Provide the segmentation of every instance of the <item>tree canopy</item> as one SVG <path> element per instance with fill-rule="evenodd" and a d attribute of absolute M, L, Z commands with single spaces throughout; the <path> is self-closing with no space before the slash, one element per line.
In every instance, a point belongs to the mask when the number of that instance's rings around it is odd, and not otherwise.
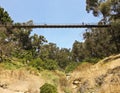
<path fill-rule="evenodd" d="M 63 70 L 67 69 L 67 71 L 72 71 L 70 70 L 79 64 L 77 63 L 85 62 L 85 61 L 93 63 L 97 62 L 100 59 L 107 56 L 120 53 L 120 1 L 118 0 L 86 0 L 86 11 L 88 12 L 92 11 L 92 12 L 95 17 L 102 16 L 101 20 L 98 23 L 98 25 L 103 24 L 108 24 L 112 26 L 109 28 L 92 28 L 86 29 L 85 33 L 83 35 L 84 39 L 84 43 L 76 40 L 73 44 L 72 49 L 63 48 L 59 48 L 55 43 L 48 42 L 44 36 L 35 34 L 31 36 L 32 29 L 26 28 L 12 28 L 0 27 L 0 49 L 2 54 L 0 55 L 0 59 L 4 56 L 10 57 L 14 57 L 25 60 L 24 63 L 35 68 L 39 70 L 45 69 L 52 70 L 57 70 L 55 69 Z M 13 23 L 13 21 L 9 15 L 7 11 L 0 7 L 0 25 L 8 24 L 21 25 L 25 24 L 29 25 L 33 25 L 33 21 L 29 20 L 28 22 L 22 23 Z M 4 62 L 4 57 L 3 60 Z"/>

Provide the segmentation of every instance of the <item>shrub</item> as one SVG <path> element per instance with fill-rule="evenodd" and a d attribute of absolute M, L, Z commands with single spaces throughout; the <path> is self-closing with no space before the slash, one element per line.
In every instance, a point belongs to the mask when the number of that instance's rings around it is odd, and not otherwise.
<path fill-rule="evenodd" d="M 58 89 L 54 86 L 50 84 L 46 83 L 41 87 L 40 88 L 40 93 L 58 93 L 57 90 Z"/>
<path fill-rule="evenodd" d="M 56 70 L 58 67 L 57 62 L 53 60 L 49 59 L 46 59 L 44 62 L 42 59 L 38 58 L 34 59 L 29 63 L 29 66 L 31 66 L 39 70 L 47 69 L 48 70 Z"/>
<path fill-rule="evenodd" d="M 5 69 L 9 69 L 13 70 L 14 69 L 18 69 L 24 66 L 21 62 L 19 62 L 15 61 L 17 62 L 7 61 L 3 63 L 3 65 Z"/>
<path fill-rule="evenodd" d="M 37 69 L 38 70 L 42 70 L 44 66 L 44 62 L 39 58 L 37 58 L 33 60 L 29 63 L 29 66 L 31 66 Z"/>
<path fill-rule="evenodd" d="M 74 62 L 70 63 L 65 69 L 65 73 L 68 73 L 73 71 L 80 63 Z"/>
<path fill-rule="evenodd" d="M 44 65 L 44 69 L 51 70 L 56 70 L 58 67 L 57 62 L 53 60 L 49 59 L 46 59 Z"/>
<path fill-rule="evenodd" d="M 82 61 L 85 62 L 93 63 L 93 64 L 98 62 L 100 59 L 98 58 L 87 58 Z"/>

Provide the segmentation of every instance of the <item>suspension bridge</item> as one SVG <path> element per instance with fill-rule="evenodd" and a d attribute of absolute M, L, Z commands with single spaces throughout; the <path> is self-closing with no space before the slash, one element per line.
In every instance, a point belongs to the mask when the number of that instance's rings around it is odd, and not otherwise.
<path fill-rule="evenodd" d="M 95 24 L 37 24 L 31 25 L 23 24 L 25 25 L 22 24 L 20 25 L 0 25 L 0 27 L 5 27 L 18 28 L 106 28 L 111 27 L 111 25 L 107 25 L 99 24 L 101 25 Z"/>

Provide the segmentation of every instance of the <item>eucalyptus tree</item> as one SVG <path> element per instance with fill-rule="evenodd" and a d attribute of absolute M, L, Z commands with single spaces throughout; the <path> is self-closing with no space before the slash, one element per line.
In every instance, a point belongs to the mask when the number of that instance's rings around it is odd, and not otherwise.
<path fill-rule="evenodd" d="M 83 42 L 75 41 L 72 48 L 72 60 L 76 62 L 80 62 L 84 59 L 87 54 L 85 47 Z M 86 53 L 86 54 L 85 55 L 85 53 Z"/>
<path fill-rule="evenodd" d="M 8 28 L 2 27 L 0 27 L 0 49 L 3 53 L 5 55 L 9 55 L 11 52 L 13 45 L 11 42 L 12 38 L 12 32 L 11 28 L 7 27 Z M 0 7 L 0 25 L 3 25 L 12 24 L 13 22 L 7 11 L 4 10 L 4 8 Z"/>
<path fill-rule="evenodd" d="M 32 49 L 33 54 L 34 58 L 36 56 L 40 56 L 42 51 L 42 47 L 45 42 L 47 42 L 46 38 L 44 36 L 40 35 L 40 36 L 36 34 L 34 34 L 34 35 L 30 37 Z"/>
<path fill-rule="evenodd" d="M 59 49 L 59 50 L 56 57 L 56 61 L 57 61 L 59 66 L 61 69 L 65 69 L 67 66 L 68 65 L 70 64 L 72 60 L 71 56 L 71 52 L 70 49 L 64 48 L 63 48 Z"/>
<path fill-rule="evenodd" d="M 14 22 L 13 21 L 9 15 L 7 11 L 4 10 L 4 8 L 0 7 L 0 24 L 6 24 Z"/>
<path fill-rule="evenodd" d="M 111 28 L 105 29 L 96 29 L 96 33 L 98 33 L 99 30 L 101 32 L 99 36 L 103 37 L 105 38 L 101 38 L 101 40 L 97 43 L 102 42 L 104 41 L 105 42 L 101 45 L 106 48 L 101 50 L 103 51 L 104 49 L 104 51 L 108 50 L 108 52 L 106 52 L 108 55 L 112 53 L 112 54 L 117 53 L 119 53 L 120 51 L 119 46 L 120 48 L 120 28 L 119 30 L 120 24 L 120 0 L 86 0 L 86 9 L 88 12 L 92 11 L 93 15 L 97 17 L 102 15 L 102 18 L 98 24 L 98 25 L 101 24 L 110 24 L 111 26 Z M 90 32 L 93 32 L 93 29 L 91 29 L 92 31 Z M 106 37 L 103 36 L 107 35 L 106 36 Z M 107 46 L 108 45 L 110 46 Z"/>

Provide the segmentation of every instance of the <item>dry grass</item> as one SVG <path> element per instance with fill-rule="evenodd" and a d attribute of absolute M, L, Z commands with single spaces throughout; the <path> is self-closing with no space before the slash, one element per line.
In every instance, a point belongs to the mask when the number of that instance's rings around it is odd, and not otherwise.
<path fill-rule="evenodd" d="M 117 91 L 120 91 L 120 73 L 119 75 L 120 69 L 119 70 L 120 64 L 120 55 L 115 55 L 117 56 L 111 56 L 106 58 L 102 60 L 96 64 L 94 65 L 88 64 L 84 64 L 80 66 L 76 69 L 75 70 L 71 75 L 71 79 L 69 80 L 69 84 L 73 92 L 74 93 L 78 93 L 76 92 L 81 90 L 81 91 L 85 90 L 84 91 L 83 93 L 87 93 L 91 92 L 98 93 L 120 93 Z M 79 82 L 79 86 L 76 87 L 78 88 L 74 88 L 73 82 L 74 80 L 78 80 Z"/>
<path fill-rule="evenodd" d="M 23 68 L 19 69 L 13 70 L 6 70 L 4 69 L 0 70 L 0 84 L 1 86 L 6 85 L 6 88 L 2 87 L 4 88 L 0 87 L 0 93 L 17 93 L 18 91 L 22 93 L 40 93 L 40 89 L 39 88 L 44 84 L 44 80 L 41 78 L 42 77 L 37 75 L 31 74 L 30 73 L 30 72 Z"/>
<path fill-rule="evenodd" d="M 38 89 L 45 83 L 49 83 L 54 85 L 57 86 L 59 93 L 78 93 L 81 91 L 85 91 L 81 93 L 119 93 L 120 89 L 120 55 L 118 55 L 114 56 L 108 57 L 102 60 L 98 63 L 94 65 L 88 63 L 84 63 L 79 66 L 70 74 L 70 78 L 67 80 L 65 75 L 63 72 L 57 71 L 48 71 L 46 70 L 39 73 L 35 70 L 37 69 L 29 68 L 23 68 L 11 70 L 5 70 L 3 64 L 0 64 L 0 82 L 3 84 L 7 84 L 7 88 L 5 89 L 4 89 L 0 87 L 0 93 L 14 93 L 18 91 L 20 91 L 30 93 L 39 93 L 40 90 Z M 77 87 L 73 87 L 73 81 L 76 81 L 74 80 L 78 81 Z"/>
<path fill-rule="evenodd" d="M 53 85 L 56 86 L 59 93 L 64 93 L 65 89 L 67 86 L 67 82 L 66 77 L 64 73 L 57 70 L 55 71 L 51 71 L 45 70 L 41 72 L 40 72 L 42 77 L 45 81 L 45 82 Z"/>

